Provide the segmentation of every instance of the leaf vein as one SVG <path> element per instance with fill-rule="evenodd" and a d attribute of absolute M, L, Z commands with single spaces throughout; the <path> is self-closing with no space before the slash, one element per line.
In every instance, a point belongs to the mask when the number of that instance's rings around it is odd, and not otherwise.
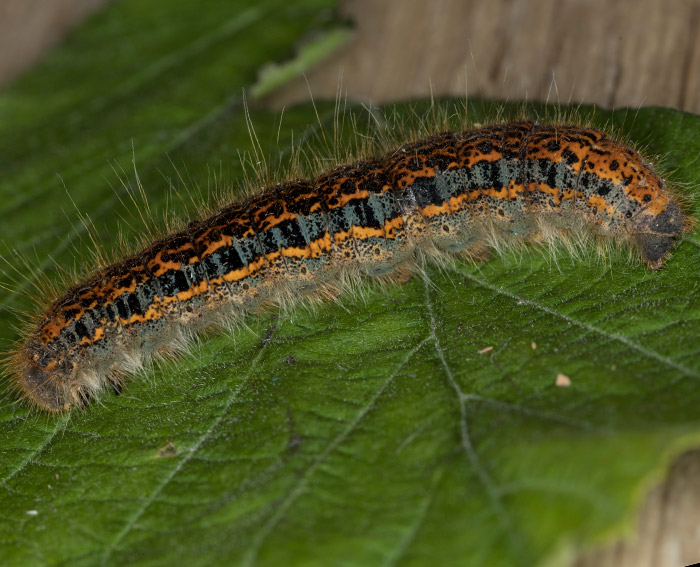
<path fill-rule="evenodd" d="M 293 504 L 304 492 L 309 483 L 311 478 L 319 467 L 327 458 L 349 435 L 369 413 L 384 392 L 407 362 L 425 345 L 430 342 L 431 337 L 427 337 L 410 350 L 404 358 L 397 365 L 396 369 L 387 378 L 367 403 L 363 406 L 354 419 L 326 448 L 321 454 L 316 457 L 294 488 L 280 504 L 275 513 L 261 529 L 253 540 L 244 559 L 243 564 L 247 566 L 254 565 L 263 543 Z"/>
<path fill-rule="evenodd" d="M 629 348 L 658 361 L 667 366 L 675 369 L 687 376 L 700 379 L 700 373 L 679 363 L 668 357 L 634 342 L 622 335 L 605 330 L 562 313 L 540 304 L 534 300 L 528 299 L 482 280 L 469 273 L 464 273 L 465 277 L 487 289 L 491 290 L 497 293 L 518 301 L 520 305 L 527 305 L 550 315 L 561 319 L 571 324 L 608 339 L 608 340 L 620 342 Z"/>

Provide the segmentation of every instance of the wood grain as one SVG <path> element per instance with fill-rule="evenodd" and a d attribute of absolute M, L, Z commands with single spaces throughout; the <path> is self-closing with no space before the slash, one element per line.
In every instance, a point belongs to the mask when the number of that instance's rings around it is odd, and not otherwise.
<path fill-rule="evenodd" d="M 315 98 L 334 97 L 342 74 L 342 89 L 351 98 L 379 103 L 437 95 L 470 96 L 516 100 L 541 100 L 595 104 L 608 108 L 664 105 L 700 114 L 700 0 L 497 0 L 345 0 L 341 13 L 356 24 L 355 36 L 345 48 L 308 73 L 308 83 Z M 309 100 L 309 88 L 302 78 L 270 98 L 275 106 Z"/>
<path fill-rule="evenodd" d="M 694 564 L 700 561 L 700 450 L 686 453 L 676 460 L 664 482 L 652 489 L 646 497 L 638 517 L 636 528 L 627 538 L 600 547 L 582 555 L 576 563 L 576 567 L 676 567 Z"/>
<path fill-rule="evenodd" d="M 0 0 L 0 87 L 10 82 L 23 71 L 39 60 L 71 30 L 85 18 L 106 4 L 110 0 Z"/>

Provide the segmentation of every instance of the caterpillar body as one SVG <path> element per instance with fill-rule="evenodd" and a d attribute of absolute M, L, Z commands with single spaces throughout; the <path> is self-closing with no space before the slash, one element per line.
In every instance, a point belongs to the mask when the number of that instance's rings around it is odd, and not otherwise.
<path fill-rule="evenodd" d="M 120 385 L 125 375 L 135 371 L 156 356 L 181 349 L 196 331 L 236 319 L 262 304 L 321 293 L 322 288 L 350 274 L 385 278 L 416 265 L 420 259 L 436 259 L 459 253 L 475 258 L 500 242 L 537 242 L 582 230 L 595 236 L 628 243 L 652 270 L 659 269 L 675 240 L 690 224 L 662 178 L 635 151 L 593 128 L 522 121 L 460 132 L 447 131 L 400 147 L 380 157 L 361 160 L 315 177 L 281 183 L 228 206 L 207 218 L 190 222 L 185 229 L 152 243 L 139 253 L 104 268 L 48 305 L 10 355 L 10 369 L 22 394 L 36 407 L 56 412 L 84 405 L 100 390 L 109 385 Z"/>

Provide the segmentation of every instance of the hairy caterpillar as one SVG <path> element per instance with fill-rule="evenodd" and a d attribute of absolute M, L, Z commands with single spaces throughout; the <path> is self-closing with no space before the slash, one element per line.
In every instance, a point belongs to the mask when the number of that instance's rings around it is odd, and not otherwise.
<path fill-rule="evenodd" d="M 181 350 L 195 331 L 232 320 L 267 302 L 321 293 L 325 287 L 349 274 L 388 278 L 412 269 L 421 259 L 437 259 L 456 253 L 479 259 L 487 249 L 505 241 L 511 243 L 547 241 L 576 230 L 629 243 L 653 271 L 660 268 L 676 237 L 690 224 L 663 180 L 635 151 L 592 128 L 521 121 L 461 132 L 446 132 L 396 148 L 382 157 L 365 159 L 310 179 L 301 179 L 273 186 L 241 202 L 230 205 L 206 219 L 190 222 L 185 229 L 155 242 L 137 254 L 106 267 L 49 305 L 10 357 L 11 370 L 23 395 L 33 404 L 48 411 L 60 411 L 84 404 L 103 387 L 117 383 L 159 354 Z"/>

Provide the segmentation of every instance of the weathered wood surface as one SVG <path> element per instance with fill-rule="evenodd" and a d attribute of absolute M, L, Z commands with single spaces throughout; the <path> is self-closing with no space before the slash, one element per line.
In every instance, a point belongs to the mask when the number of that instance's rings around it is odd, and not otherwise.
<path fill-rule="evenodd" d="M 13 78 L 36 62 L 64 37 L 66 33 L 77 25 L 84 18 L 106 4 L 110 0 L 0 0 L 0 87 L 10 82 Z"/>
<path fill-rule="evenodd" d="M 662 105 L 700 113 L 700 0 L 345 0 L 342 13 L 356 23 L 356 33 L 350 44 L 307 75 L 311 91 L 316 98 L 334 97 L 342 68 L 342 88 L 352 98 L 378 103 L 428 96 L 432 93 L 514 100 L 542 100 L 592 103 L 608 108 Z M 275 97 L 277 104 L 309 99 L 307 84 L 302 79 Z"/>

